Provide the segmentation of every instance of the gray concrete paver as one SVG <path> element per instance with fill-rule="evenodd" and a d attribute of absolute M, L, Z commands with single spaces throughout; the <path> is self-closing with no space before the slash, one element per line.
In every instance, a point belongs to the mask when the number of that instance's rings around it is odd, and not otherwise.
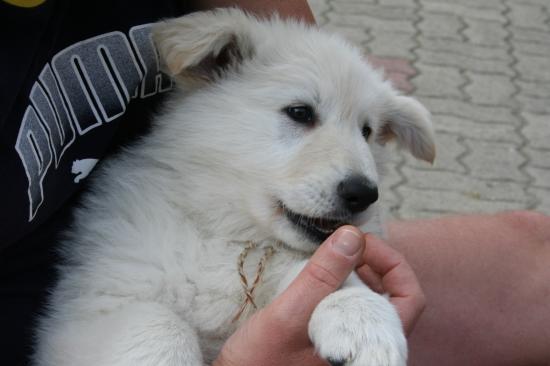
<path fill-rule="evenodd" d="M 539 168 L 550 169 L 550 147 L 546 150 L 529 147 L 529 148 L 524 149 L 524 153 L 528 156 L 530 162 L 530 166 Z"/>
<path fill-rule="evenodd" d="M 503 5 L 501 0 L 458 0 L 427 0 L 427 2 L 435 3 L 439 3 L 441 11 L 448 11 L 452 12 L 458 8 L 464 8 L 469 11 L 482 10 L 492 10 L 501 11 L 505 10 L 505 6 Z"/>
<path fill-rule="evenodd" d="M 419 99 L 432 113 L 437 142 L 437 156 L 434 166 L 415 160 L 405 151 L 390 146 L 385 178 L 382 187 L 382 194 L 389 216 L 397 218 L 431 217 L 454 213 L 487 212 L 516 209 L 533 209 L 550 214 L 550 2 L 546 0 L 313 0 L 311 4 L 323 28 L 339 32 L 361 46 L 376 65 L 385 67 L 387 76 L 402 91 Z"/>
<path fill-rule="evenodd" d="M 486 179 L 501 179 L 505 181 L 509 180 L 522 183 L 526 183 L 529 179 L 519 168 L 527 160 L 522 155 L 516 145 L 509 143 L 485 141 L 473 141 L 468 139 L 464 142 L 470 149 L 470 154 L 463 159 L 464 163 L 468 166 L 473 176 Z"/>
<path fill-rule="evenodd" d="M 507 4 L 510 9 L 509 14 L 510 23 L 514 26 L 530 29 L 535 29 L 545 31 L 549 30 L 546 22 L 547 18 L 545 11 L 545 7 L 542 5 L 532 4 L 528 4 L 520 2 L 507 1 Z"/>
<path fill-rule="evenodd" d="M 374 0 L 369 0 L 369 2 L 372 2 L 377 3 L 381 5 L 388 6 L 394 6 L 404 8 L 411 8 L 415 10 L 416 6 L 414 2 L 409 0 L 378 0 L 377 2 Z M 345 0 L 343 1 L 347 1 L 349 0 Z"/>
<path fill-rule="evenodd" d="M 327 23 L 321 26 L 321 28 L 329 32 L 338 34 L 355 44 L 359 44 L 360 45 L 366 43 L 371 37 L 366 30 L 359 30 L 355 27 L 348 26 L 342 25 L 335 25 L 331 23 Z"/>
<path fill-rule="evenodd" d="M 511 37 L 510 42 L 531 42 L 537 44 L 549 46 L 550 44 L 550 40 L 549 33 L 547 32 L 535 29 L 527 29 L 516 27 L 510 26 L 509 29 L 511 33 Z"/>
<path fill-rule="evenodd" d="M 521 94 L 517 95 L 517 99 L 521 104 L 523 110 L 534 113 L 539 114 L 550 114 L 550 101 L 546 98 L 535 97 Z"/>
<path fill-rule="evenodd" d="M 546 82 L 528 81 L 518 79 L 514 82 L 520 88 L 522 95 L 531 96 L 550 99 L 550 82 Z"/>
<path fill-rule="evenodd" d="M 522 54 L 516 53 L 516 57 L 518 58 L 516 67 L 521 76 L 521 79 L 524 80 L 542 82 L 550 82 L 550 58 L 543 56 Z"/>
<path fill-rule="evenodd" d="M 435 128 L 436 132 L 449 133 L 467 138 L 471 140 L 482 140 L 512 143 L 518 145 L 522 144 L 522 137 L 516 132 L 517 126 L 509 123 L 483 123 L 474 121 L 460 117 L 439 114 L 435 114 L 433 118 L 435 122 Z"/>
<path fill-rule="evenodd" d="M 416 17 L 413 8 L 396 6 L 386 6 L 378 4 L 371 4 L 367 2 L 332 2 L 332 8 L 334 12 L 344 14 L 363 14 L 380 19 L 395 20 L 406 20 L 413 21 Z"/>
<path fill-rule="evenodd" d="M 512 76 L 513 73 L 509 66 L 511 61 L 509 60 L 501 60 L 497 61 L 493 60 L 484 60 L 471 55 L 465 54 L 453 53 L 441 50 L 417 48 L 415 53 L 421 61 L 428 64 L 450 66 L 465 70 L 469 70 L 482 73 L 490 73 L 503 74 Z"/>
<path fill-rule="evenodd" d="M 412 51 L 416 44 L 413 38 L 409 34 L 398 32 L 393 32 L 381 29 L 374 29 L 370 31 L 373 39 L 367 46 L 370 52 L 380 56 L 401 58 L 408 59 L 415 59 Z"/>
<path fill-rule="evenodd" d="M 530 166 L 525 169 L 531 176 L 534 180 L 532 184 L 533 187 L 546 189 L 550 192 L 550 169 L 541 168 L 533 166 Z"/>
<path fill-rule="evenodd" d="M 421 33 L 422 37 L 431 38 L 437 38 L 448 39 L 461 40 L 465 37 L 460 32 L 464 25 L 460 18 L 453 14 L 449 14 L 428 12 L 424 12 L 422 15 L 422 20 L 419 24 L 418 27 Z"/>
<path fill-rule="evenodd" d="M 422 63 L 417 62 L 415 66 L 419 72 L 411 81 L 416 88 L 414 93 L 417 95 L 439 97 L 462 98 L 464 94 L 461 87 L 465 85 L 468 81 L 464 75 L 457 68 L 422 64 Z"/>
<path fill-rule="evenodd" d="M 423 0 L 419 0 L 423 11 L 439 12 L 443 13 L 454 14 L 462 17 L 482 20 L 497 21 L 504 23 L 506 22 L 506 17 L 502 14 L 503 6 L 497 2 L 475 1 L 465 1 L 463 0 L 459 1 Z"/>
<path fill-rule="evenodd" d="M 506 47 L 488 47 L 460 41 L 444 39 L 433 39 L 424 37 L 420 41 L 423 49 L 432 50 L 447 53 L 453 55 L 462 55 L 469 56 L 477 60 L 490 60 L 510 62 L 511 58 Z"/>
<path fill-rule="evenodd" d="M 435 217 L 447 214 L 470 213 L 474 212 L 479 213 L 488 213 L 505 210 L 511 210 L 515 209 L 519 206 L 518 202 L 497 200 L 491 201 L 478 199 L 475 195 L 471 196 L 457 191 L 453 191 L 418 189 L 405 185 L 396 188 L 403 198 L 405 197 L 401 206 L 395 216 L 402 219 Z"/>
<path fill-rule="evenodd" d="M 550 149 L 550 114 L 536 114 L 525 111 L 521 113 L 522 118 L 527 122 L 522 128 L 522 132 L 525 137 L 529 140 L 529 147 L 543 149 Z"/>
<path fill-rule="evenodd" d="M 529 4 L 545 6 L 546 7 L 546 11 L 548 12 L 548 8 L 549 4 L 548 5 L 548 0 L 521 0 L 520 2 L 524 4 Z"/>
<path fill-rule="evenodd" d="M 534 42 L 518 42 L 514 44 L 515 51 L 519 54 L 523 53 L 524 54 L 529 55 L 546 57 L 546 58 L 550 57 L 550 46 Z"/>
<path fill-rule="evenodd" d="M 444 191 L 453 191 L 462 193 L 466 199 L 470 199 L 492 201 L 499 200 L 509 202 L 517 202 L 526 205 L 533 204 L 533 197 L 526 192 L 522 183 L 510 181 L 494 180 L 483 179 L 469 175 L 462 174 L 454 172 L 432 169 L 419 171 L 405 166 L 402 170 L 407 178 L 407 184 L 413 188 L 422 189 L 430 189 Z"/>
<path fill-rule="evenodd" d="M 465 18 L 464 21 L 467 25 L 463 33 L 471 43 L 477 45 L 494 47 L 496 46 L 507 47 L 507 33 L 505 29 L 503 29 L 501 22 L 495 21 L 481 20 L 469 18 Z"/>
<path fill-rule="evenodd" d="M 512 114 L 512 109 L 510 105 L 490 106 L 485 106 L 469 103 L 463 100 L 434 97 L 417 96 L 418 99 L 425 104 L 430 111 L 434 114 L 443 114 L 460 117 L 466 119 L 478 122 L 484 122 L 489 123 L 493 122 L 502 123 L 507 123 L 515 125 L 520 125 L 521 121 Z M 435 125 L 438 121 L 434 121 Z"/>
<path fill-rule="evenodd" d="M 545 189 L 532 187 L 527 189 L 529 193 L 530 193 L 537 197 L 537 203 L 533 208 L 536 210 L 547 214 L 550 213 L 550 189 Z M 394 208 L 392 212 L 398 212 L 399 208 L 395 206 L 394 202 Z"/>
<path fill-rule="evenodd" d="M 468 78 L 470 82 L 464 89 L 470 98 L 471 102 L 476 104 L 503 105 L 510 104 L 512 95 L 516 92 L 516 87 L 513 83 L 510 77 L 495 75 L 488 75 L 481 73 L 466 71 L 465 74 Z"/>
<path fill-rule="evenodd" d="M 345 14 L 334 12 L 327 12 L 327 19 L 337 25 L 349 25 L 364 29 L 376 29 L 385 31 L 398 33 L 400 32 L 410 34 L 415 32 L 414 27 L 410 20 L 391 20 L 378 18 L 365 14 Z"/>

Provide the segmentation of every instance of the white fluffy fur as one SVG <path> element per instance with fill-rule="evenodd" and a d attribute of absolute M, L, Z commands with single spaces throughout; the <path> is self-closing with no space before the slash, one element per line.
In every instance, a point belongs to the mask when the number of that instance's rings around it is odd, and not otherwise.
<path fill-rule="evenodd" d="M 269 262 L 261 285 L 256 292 L 257 304 L 266 305 L 292 278 L 319 243 L 313 243 L 296 230 L 283 215 L 277 202 L 308 216 L 323 216 L 335 208 L 335 186 L 349 173 L 360 173 L 377 183 L 382 148 L 380 144 L 393 136 L 419 158 L 433 160 L 433 141 L 428 112 L 415 101 L 399 95 L 364 60 L 360 53 L 341 39 L 304 25 L 280 20 L 260 21 L 235 9 L 194 14 L 159 24 L 154 35 L 163 61 L 180 85 L 155 123 L 152 133 L 102 165 L 92 179 L 92 189 L 77 212 L 74 227 L 68 232 L 64 247 L 65 264 L 60 268 L 60 280 L 53 293 L 47 315 L 42 320 L 38 331 L 35 364 L 39 366 L 163 366 L 201 366 L 212 362 L 227 336 L 251 313 L 246 313 L 236 325 L 230 322 L 243 300 L 235 263 L 243 248 L 231 240 L 252 240 L 264 246 L 280 241 L 285 244 Z M 309 333 L 321 357 L 348 360 L 348 365 L 405 365 L 406 346 L 398 316 L 387 300 L 351 278 L 348 285 L 322 301 L 312 317 Z M 297 101 L 314 105 L 320 120 L 312 129 L 298 125 L 281 112 L 282 108 Z M 352 222 L 379 232 L 377 203 Z M 247 271 L 252 274 L 262 251 L 255 251 L 247 261 Z M 367 143 L 361 135 L 361 127 L 368 122 L 375 132 Z M 225 52 L 224 60 L 216 59 Z"/>

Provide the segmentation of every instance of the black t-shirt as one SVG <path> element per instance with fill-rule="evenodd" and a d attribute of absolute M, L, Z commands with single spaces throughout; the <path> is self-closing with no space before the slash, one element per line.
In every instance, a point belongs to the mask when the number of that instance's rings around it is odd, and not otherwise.
<path fill-rule="evenodd" d="M 51 283 L 51 266 L 57 233 L 69 223 L 70 209 L 88 174 L 97 162 L 124 139 L 144 130 L 162 95 L 171 88 L 171 81 L 159 71 L 158 57 L 150 38 L 150 24 L 160 19 L 186 13 L 182 0 L 137 1 L 133 0 L 49 0 L 43 1 L 13 0 L 9 3 L 37 6 L 26 7 L 0 2 L 0 343 L 0 365 L 22 365 L 30 327 L 30 316 L 35 313 L 43 299 L 43 288 Z"/>

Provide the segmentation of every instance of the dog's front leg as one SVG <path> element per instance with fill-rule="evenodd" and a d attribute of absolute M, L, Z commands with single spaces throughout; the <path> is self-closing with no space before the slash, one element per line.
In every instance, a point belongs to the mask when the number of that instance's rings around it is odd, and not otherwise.
<path fill-rule="evenodd" d="M 386 297 L 375 292 L 362 283 L 355 273 L 352 273 L 342 288 L 322 300 L 314 311 L 309 323 L 309 336 L 319 355 L 332 365 L 359 366 L 406 366 L 407 352 L 407 344 L 402 325 L 396 310 Z"/>
<path fill-rule="evenodd" d="M 34 364 L 38 366 L 186 366 L 204 366 L 201 352 L 196 334 L 193 328 L 168 308 L 158 303 L 144 302 L 124 305 L 116 310 L 103 313 L 86 314 L 84 310 L 58 314 L 48 319 L 40 335 L 40 340 Z"/>

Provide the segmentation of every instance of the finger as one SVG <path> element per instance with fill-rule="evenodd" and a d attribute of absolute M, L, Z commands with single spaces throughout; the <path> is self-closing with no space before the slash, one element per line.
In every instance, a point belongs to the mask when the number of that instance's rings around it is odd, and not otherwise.
<path fill-rule="evenodd" d="M 381 239 L 369 234 L 365 234 L 365 251 L 363 255 L 363 260 L 370 268 L 381 276 L 382 284 L 384 291 L 390 295 L 390 300 L 394 305 L 398 311 L 407 334 L 411 331 L 418 318 L 421 314 L 425 306 L 425 297 L 418 280 L 413 270 L 403 256 L 398 252 L 386 244 Z"/>
<path fill-rule="evenodd" d="M 317 250 L 303 269 L 289 286 L 269 307 L 283 318 L 300 326 L 308 322 L 311 314 L 321 300 L 339 288 L 353 270 L 361 257 L 364 249 L 364 236 L 357 228 L 350 226 L 343 226 L 330 236 Z"/>
<path fill-rule="evenodd" d="M 367 264 L 363 264 L 363 265 L 357 268 L 356 267 L 356 271 L 361 280 L 371 289 L 376 292 L 381 294 L 385 292 L 382 283 L 382 279 L 380 275 L 376 272 Z"/>
<path fill-rule="evenodd" d="M 382 284 L 384 287 L 385 291 L 396 297 L 403 297 L 409 295 L 417 289 L 419 285 L 415 275 L 403 256 L 380 239 L 373 235 L 369 234 L 365 234 L 365 251 L 362 259 L 368 266 L 382 278 Z"/>

